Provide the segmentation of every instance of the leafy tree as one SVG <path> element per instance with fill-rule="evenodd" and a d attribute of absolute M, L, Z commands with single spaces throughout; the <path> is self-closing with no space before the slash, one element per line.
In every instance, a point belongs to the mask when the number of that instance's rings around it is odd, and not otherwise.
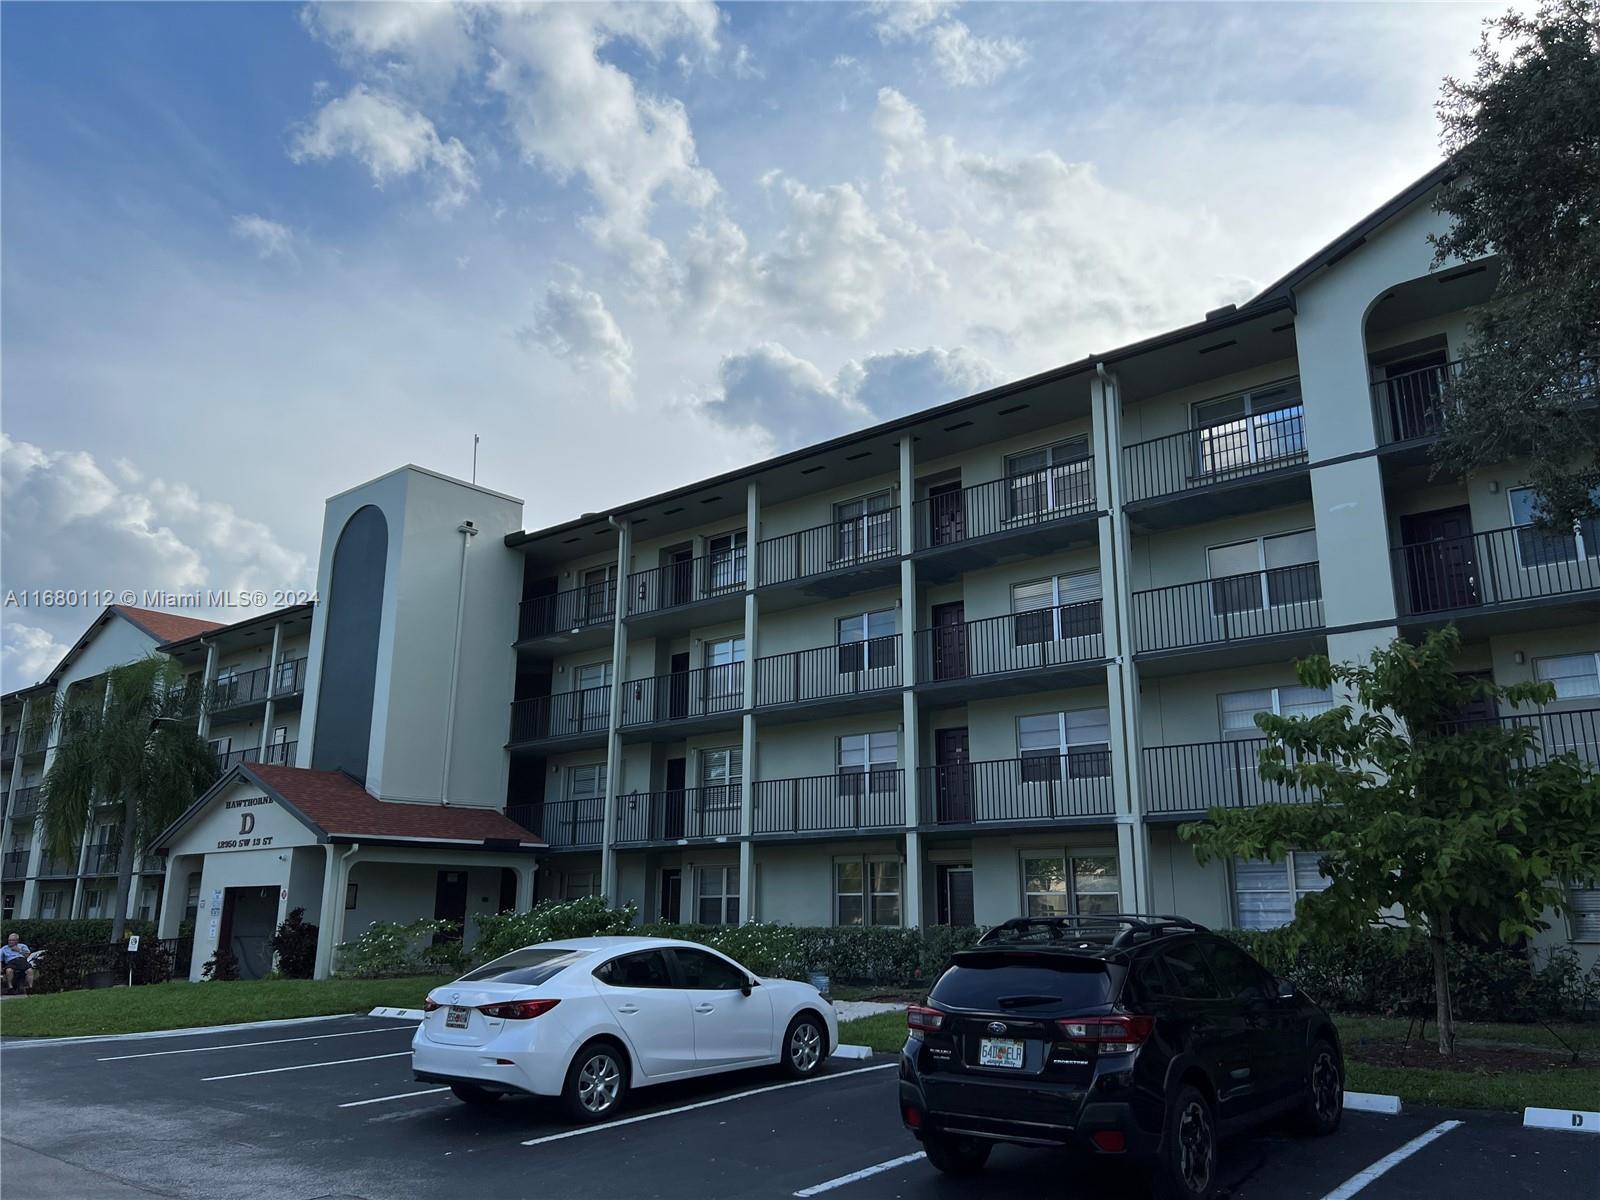
<path fill-rule="evenodd" d="M 74 854 L 97 808 L 114 810 L 121 828 L 115 905 L 110 940 L 122 941 L 135 851 L 172 822 L 217 776 L 216 758 L 194 725 L 198 700 L 176 664 L 162 655 L 155 655 L 108 670 L 104 690 L 85 695 L 58 697 L 49 718 L 60 740 L 40 789 L 40 816 L 45 847 L 53 857 Z"/>
<path fill-rule="evenodd" d="M 1594 0 L 1546 0 L 1532 16 L 1513 11 L 1485 23 L 1471 80 L 1446 79 L 1438 106 L 1452 176 L 1438 191 L 1435 207 L 1453 220 L 1450 231 L 1433 238 L 1436 265 L 1499 255 L 1496 291 L 1475 319 L 1475 346 L 1451 392 L 1452 401 L 1435 454 L 1436 471 L 1452 475 L 1518 458 L 1531 459 L 1530 480 L 1543 500 L 1541 522 L 1555 529 L 1600 513 L 1600 411 L 1596 396 L 1600 356 L 1600 5 Z"/>
<path fill-rule="evenodd" d="M 1299 661 L 1296 674 L 1309 687 L 1344 686 L 1358 701 L 1309 718 L 1259 714 L 1255 720 L 1269 738 L 1258 765 L 1263 780 L 1301 787 L 1311 798 L 1302 803 L 1276 803 L 1245 810 L 1211 809 L 1209 822 L 1182 827 L 1203 860 L 1216 855 L 1281 860 L 1290 849 L 1320 849 L 1328 889 L 1302 898 L 1295 923 L 1313 935 L 1344 936 L 1380 921 L 1419 925 L 1428 937 L 1441 1053 L 1449 1054 L 1455 1035 L 1446 953 L 1465 933 L 1510 941 L 1535 933 L 1546 910 L 1565 906 L 1563 883 L 1600 878 L 1600 776 L 1572 755 L 1537 754 L 1537 731 L 1526 722 L 1462 722 L 1461 713 L 1475 700 L 1489 697 L 1514 708 L 1548 702 L 1554 695 L 1548 684 L 1501 685 L 1454 673 L 1460 637 L 1453 627 L 1430 633 L 1420 646 L 1401 639 L 1372 653 L 1370 664 L 1332 664 L 1322 655 Z"/>

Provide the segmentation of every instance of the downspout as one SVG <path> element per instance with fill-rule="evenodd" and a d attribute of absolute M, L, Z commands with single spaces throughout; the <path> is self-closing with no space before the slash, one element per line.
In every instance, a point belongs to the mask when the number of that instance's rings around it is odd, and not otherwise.
<path fill-rule="evenodd" d="M 334 974 L 337 966 L 337 949 L 343 938 L 345 905 L 344 896 L 348 889 L 348 870 L 346 865 L 351 856 L 360 850 L 360 842 L 353 842 L 343 855 L 334 860 L 332 843 L 328 847 L 329 860 L 334 864 L 332 884 L 334 895 L 330 898 L 325 898 L 325 903 L 331 903 L 331 921 L 326 922 L 330 930 L 330 943 L 328 961 L 328 978 Z"/>
<path fill-rule="evenodd" d="M 618 885 L 613 841 L 619 778 L 621 773 L 620 748 L 616 732 L 620 723 L 620 711 L 626 664 L 626 629 L 622 620 L 629 604 L 628 577 L 632 554 L 630 527 L 618 522 L 614 514 L 607 514 L 606 523 L 617 532 L 618 551 L 617 610 L 614 616 L 611 682 L 608 707 L 606 787 L 602 810 L 601 885 L 603 894 L 615 904 Z M 754 550 L 747 546 L 747 556 Z"/>
<path fill-rule="evenodd" d="M 442 805 L 449 805 L 448 789 L 450 780 L 454 735 L 454 725 L 459 683 L 459 663 L 465 606 L 467 553 L 471 538 L 479 532 L 469 519 L 457 527 L 463 537 L 458 578 L 458 593 L 452 653 L 452 659 L 445 728 L 446 741 L 443 754 L 440 801 Z"/>

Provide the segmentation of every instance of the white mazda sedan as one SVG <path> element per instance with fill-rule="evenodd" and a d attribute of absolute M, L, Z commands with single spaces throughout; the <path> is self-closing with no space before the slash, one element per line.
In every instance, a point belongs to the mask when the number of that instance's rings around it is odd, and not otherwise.
<path fill-rule="evenodd" d="M 412 1046 L 414 1074 L 419 1081 L 446 1084 L 466 1104 L 488 1104 L 509 1093 L 557 1097 L 572 1118 L 592 1122 L 613 1114 L 631 1088 L 775 1063 L 795 1079 L 816 1074 L 838 1041 L 833 1007 L 810 984 L 757 977 L 727 957 L 698 943 L 648 937 L 597 937 L 547 942 L 510 952 L 429 993 Z"/>

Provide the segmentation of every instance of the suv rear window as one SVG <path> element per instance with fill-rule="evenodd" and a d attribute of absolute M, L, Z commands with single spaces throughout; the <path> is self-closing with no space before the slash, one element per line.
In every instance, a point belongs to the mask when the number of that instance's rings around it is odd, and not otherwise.
<path fill-rule="evenodd" d="M 537 985 L 547 982 L 567 967 L 588 956 L 589 951 L 536 947 L 516 950 L 475 969 L 461 977 L 461 982 L 489 981 L 508 984 Z"/>
<path fill-rule="evenodd" d="M 1059 1010 L 1092 1008 L 1110 1002 L 1115 987 L 1107 962 L 1068 954 L 1009 951 L 991 952 L 969 951 L 958 955 L 953 965 L 941 976 L 930 993 L 930 1000 L 952 1008 L 1047 1015 Z"/>

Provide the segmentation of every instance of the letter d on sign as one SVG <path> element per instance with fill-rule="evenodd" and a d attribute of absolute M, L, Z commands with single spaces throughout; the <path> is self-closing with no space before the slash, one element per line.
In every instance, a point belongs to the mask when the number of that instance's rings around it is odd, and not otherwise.
<path fill-rule="evenodd" d="M 255 814 L 246 812 L 241 814 L 241 823 L 239 833 L 241 837 L 252 833 L 255 826 Z"/>

